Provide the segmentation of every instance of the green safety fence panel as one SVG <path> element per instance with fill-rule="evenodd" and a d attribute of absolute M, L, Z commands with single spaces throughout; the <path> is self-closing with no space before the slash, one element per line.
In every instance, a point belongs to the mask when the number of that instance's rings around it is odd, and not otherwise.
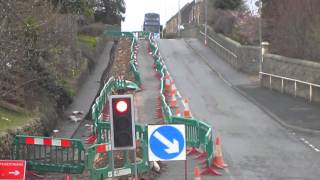
<path fill-rule="evenodd" d="M 167 74 L 167 72 L 160 54 L 159 50 L 157 46 L 151 37 L 149 37 L 149 43 L 152 53 L 154 59 L 154 63 L 156 67 L 156 70 L 160 73 L 161 77 L 160 83 L 161 107 L 164 117 L 165 123 L 184 124 L 186 127 L 186 142 L 187 146 L 198 148 L 202 148 L 207 154 L 206 161 L 206 165 L 210 168 L 214 154 L 214 149 L 212 137 L 212 130 L 211 126 L 204 122 L 196 119 L 179 117 L 172 116 L 172 111 L 166 102 L 166 99 L 164 95 L 165 91 L 164 87 L 165 83 L 165 77 Z"/>
<path fill-rule="evenodd" d="M 135 62 L 130 62 L 130 68 L 132 71 L 134 75 L 135 81 L 139 87 L 140 85 L 141 87 L 141 79 L 140 74 L 137 69 L 134 63 Z"/>
<path fill-rule="evenodd" d="M 151 33 L 150 32 L 140 31 L 126 32 L 115 30 L 109 30 L 108 32 L 108 30 L 104 32 L 105 35 L 110 36 L 125 36 L 130 37 L 145 38 L 149 38 Z"/>
<path fill-rule="evenodd" d="M 33 136 L 29 136 L 17 135 L 13 141 L 12 154 L 13 159 L 18 160 L 26 160 L 27 166 L 27 170 L 32 170 L 42 172 L 54 172 L 67 173 L 80 174 L 84 171 L 85 167 L 85 151 L 84 146 L 81 140 L 73 139 L 63 139 L 47 137 Z"/>
<path fill-rule="evenodd" d="M 125 89 L 138 90 L 139 88 L 137 84 L 133 82 L 126 80 L 124 80 L 114 79 L 112 76 L 103 87 L 101 91 L 99 96 L 96 98 L 95 102 L 92 107 L 91 110 L 93 122 L 93 130 L 96 135 L 97 133 L 97 129 L 99 121 L 101 121 L 102 117 L 102 112 L 104 107 L 107 103 L 108 102 L 108 98 L 112 93 L 113 90 Z"/>
<path fill-rule="evenodd" d="M 105 133 L 98 143 L 90 147 L 87 152 L 86 158 L 87 157 L 86 165 L 87 163 L 87 168 L 90 172 L 90 176 L 92 180 L 104 178 L 112 176 L 111 158 L 111 149 L 110 144 L 111 140 L 110 131 L 110 126 L 109 122 L 101 122 L 97 125 L 99 130 Z M 134 171 L 135 165 L 136 164 L 138 173 L 142 173 L 147 172 L 150 168 L 148 159 L 147 130 L 146 126 L 140 124 L 136 124 L 135 127 L 136 133 L 137 147 L 137 151 L 139 158 L 137 158 L 136 163 L 130 162 L 128 154 L 128 151 L 124 151 L 125 153 L 124 163 L 123 167 L 117 168 L 115 170 L 116 172 L 125 171 L 129 171 L 131 175 Z M 104 162 L 97 163 L 97 161 L 102 158 Z"/>
<path fill-rule="evenodd" d="M 180 117 L 178 117 L 174 116 L 173 118 L 172 116 L 172 123 L 175 124 L 184 124 L 186 128 L 186 142 L 187 146 L 199 148 L 201 143 L 199 140 L 201 137 L 199 133 L 199 121 L 195 119 L 188 119 Z"/>
<path fill-rule="evenodd" d="M 110 147 L 112 146 L 108 143 L 104 143 L 102 144 L 96 144 L 89 147 L 87 151 L 86 158 L 86 167 L 87 169 L 90 173 L 90 179 L 93 180 L 98 180 L 105 179 L 110 176 L 108 176 L 108 174 L 112 169 L 111 163 L 112 163 Z"/>
<path fill-rule="evenodd" d="M 207 154 L 206 160 L 206 164 L 209 168 L 212 164 L 212 161 L 214 157 L 214 145 L 212 137 L 212 128 L 210 128 L 206 134 L 205 136 L 206 136 L 204 144 L 204 149 Z"/>
<path fill-rule="evenodd" d="M 137 43 L 136 37 L 135 39 L 133 36 L 131 45 L 130 50 L 131 52 L 129 66 L 130 64 L 130 69 L 133 73 L 135 81 L 135 83 L 137 83 L 140 88 L 141 86 L 141 78 L 140 73 L 137 69 L 137 67 L 135 63 L 135 57 L 136 59 L 135 55 L 134 48 Z"/>
<path fill-rule="evenodd" d="M 110 36 L 123 36 L 130 37 L 134 37 L 134 34 L 131 32 L 116 31 L 107 31 L 106 30 L 105 35 Z"/>

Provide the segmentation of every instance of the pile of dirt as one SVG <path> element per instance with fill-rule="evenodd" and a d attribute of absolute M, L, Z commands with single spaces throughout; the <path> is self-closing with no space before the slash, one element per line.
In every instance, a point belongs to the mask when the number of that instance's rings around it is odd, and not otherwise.
<path fill-rule="evenodd" d="M 117 46 L 115 50 L 115 55 L 112 68 L 110 74 L 112 76 L 116 78 L 122 77 L 120 78 L 127 80 L 134 81 L 134 77 L 133 74 L 130 70 L 130 68 L 129 64 L 131 52 L 130 51 L 130 47 L 132 42 L 131 38 L 125 37 L 121 37 L 118 42 Z"/>

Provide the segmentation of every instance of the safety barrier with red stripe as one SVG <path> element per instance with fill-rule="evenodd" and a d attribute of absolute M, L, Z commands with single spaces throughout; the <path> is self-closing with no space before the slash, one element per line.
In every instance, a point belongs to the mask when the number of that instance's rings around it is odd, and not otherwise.
<path fill-rule="evenodd" d="M 81 140 L 73 139 L 62 139 L 49 137 L 27 136 L 19 135 L 15 137 L 12 150 L 12 155 L 13 159 L 21 159 L 26 160 L 27 164 L 27 170 L 32 170 L 46 172 L 52 172 L 71 173 L 78 174 L 82 173 L 85 168 L 85 151 L 84 146 Z"/>
<path fill-rule="evenodd" d="M 29 137 L 25 137 L 25 143 L 29 145 L 40 145 L 55 146 L 64 147 L 66 148 L 71 146 L 72 142 L 71 140 L 67 139 L 59 139 L 45 138 Z"/>

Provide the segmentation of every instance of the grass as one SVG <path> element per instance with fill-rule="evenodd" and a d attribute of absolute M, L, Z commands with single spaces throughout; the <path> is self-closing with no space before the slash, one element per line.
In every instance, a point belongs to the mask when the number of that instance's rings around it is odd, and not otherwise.
<path fill-rule="evenodd" d="M 78 37 L 79 42 L 83 43 L 89 46 L 90 47 L 95 48 L 97 44 L 97 38 L 95 36 L 91 36 L 87 35 L 79 34 Z"/>
<path fill-rule="evenodd" d="M 8 110 L 4 108 L 0 107 L 0 131 L 2 131 L 8 129 L 13 129 L 13 128 L 25 125 L 28 121 L 32 120 L 32 116 L 22 113 L 20 113 Z"/>

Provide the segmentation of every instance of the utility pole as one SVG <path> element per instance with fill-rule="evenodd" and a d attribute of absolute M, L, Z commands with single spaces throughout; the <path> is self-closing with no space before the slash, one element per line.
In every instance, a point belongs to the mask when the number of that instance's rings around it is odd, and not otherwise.
<path fill-rule="evenodd" d="M 207 1 L 209 0 L 204 0 L 205 12 L 205 36 L 204 43 L 206 47 L 207 45 L 207 8 L 208 6 Z"/>
<path fill-rule="evenodd" d="M 257 2 L 259 3 L 259 16 L 260 14 L 259 21 L 259 41 L 261 50 L 261 54 L 259 68 L 259 78 L 260 82 L 262 81 L 262 77 L 261 73 L 262 71 L 263 55 L 262 37 L 262 0 L 258 0 Z"/>
<path fill-rule="evenodd" d="M 180 25 L 181 21 L 180 6 L 180 0 L 178 0 L 178 13 L 177 22 L 178 34 L 178 38 L 180 38 Z"/>

